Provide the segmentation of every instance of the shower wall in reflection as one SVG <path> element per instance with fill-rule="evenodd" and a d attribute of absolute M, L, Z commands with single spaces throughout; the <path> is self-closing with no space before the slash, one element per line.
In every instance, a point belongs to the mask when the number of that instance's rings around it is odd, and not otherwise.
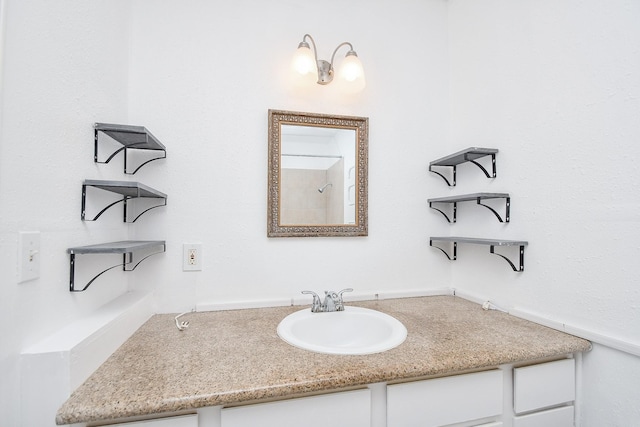
<path fill-rule="evenodd" d="M 344 211 L 344 161 L 341 159 L 327 170 L 301 169 L 282 169 L 281 178 L 280 221 L 281 225 L 297 224 L 312 225 L 345 224 Z M 325 187 L 323 192 L 318 190 Z"/>

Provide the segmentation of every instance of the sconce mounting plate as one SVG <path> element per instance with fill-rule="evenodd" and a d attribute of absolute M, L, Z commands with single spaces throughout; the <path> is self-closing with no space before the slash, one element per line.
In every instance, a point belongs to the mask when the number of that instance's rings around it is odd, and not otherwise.
<path fill-rule="evenodd" d="M 318 79 L 317 83 L 319 84 L 326 85 L 332 82 L 334 74 L 332 64 L 325 60 L 317 60 L 318 72 Z"/>

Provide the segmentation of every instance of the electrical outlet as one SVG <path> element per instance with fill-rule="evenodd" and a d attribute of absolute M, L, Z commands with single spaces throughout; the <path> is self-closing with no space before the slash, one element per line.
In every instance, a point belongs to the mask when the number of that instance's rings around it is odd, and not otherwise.
<path fill-rule="evenodd" d="M 199 243 L 183 243 L 183 271 L 202 271 L 202 245 Z"/>
<path fill-rule="evenodd" d="M 40 232 L 19 232 L 18 253 L 18 283 L 22 283 L 28 281 L 36 279 L 40 276 L 40 260 L 41 256 L 40 251 Z"/>
<path fill-rule="evenodd" d="M 197 265 L 197 263 L 199 256 L 196 249 L 192 248 L 189 248 L 187 252 L 187 262 L 189 266 L 193 266 Z"/>

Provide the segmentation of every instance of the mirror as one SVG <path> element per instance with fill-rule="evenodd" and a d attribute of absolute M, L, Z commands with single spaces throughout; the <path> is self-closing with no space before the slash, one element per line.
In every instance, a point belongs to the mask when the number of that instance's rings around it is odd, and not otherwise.
<path fill-rule="evenodd" d="M 351 236 L 364 236 L 368 234 L 367 209 L 368 118 L 269 110 L 268 215 L 267 237 Z"/>

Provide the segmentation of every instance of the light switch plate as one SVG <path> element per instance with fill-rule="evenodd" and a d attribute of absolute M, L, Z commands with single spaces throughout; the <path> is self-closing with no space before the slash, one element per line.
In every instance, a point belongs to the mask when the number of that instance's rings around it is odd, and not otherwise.
<path fill-rule="evenodd" d="M 40 260 L 41 256 L 40 249 L 40 232 L 20 232 L 18 242 L 18 283 L 21 283 L 39 278 L 40 276 Z"/>

